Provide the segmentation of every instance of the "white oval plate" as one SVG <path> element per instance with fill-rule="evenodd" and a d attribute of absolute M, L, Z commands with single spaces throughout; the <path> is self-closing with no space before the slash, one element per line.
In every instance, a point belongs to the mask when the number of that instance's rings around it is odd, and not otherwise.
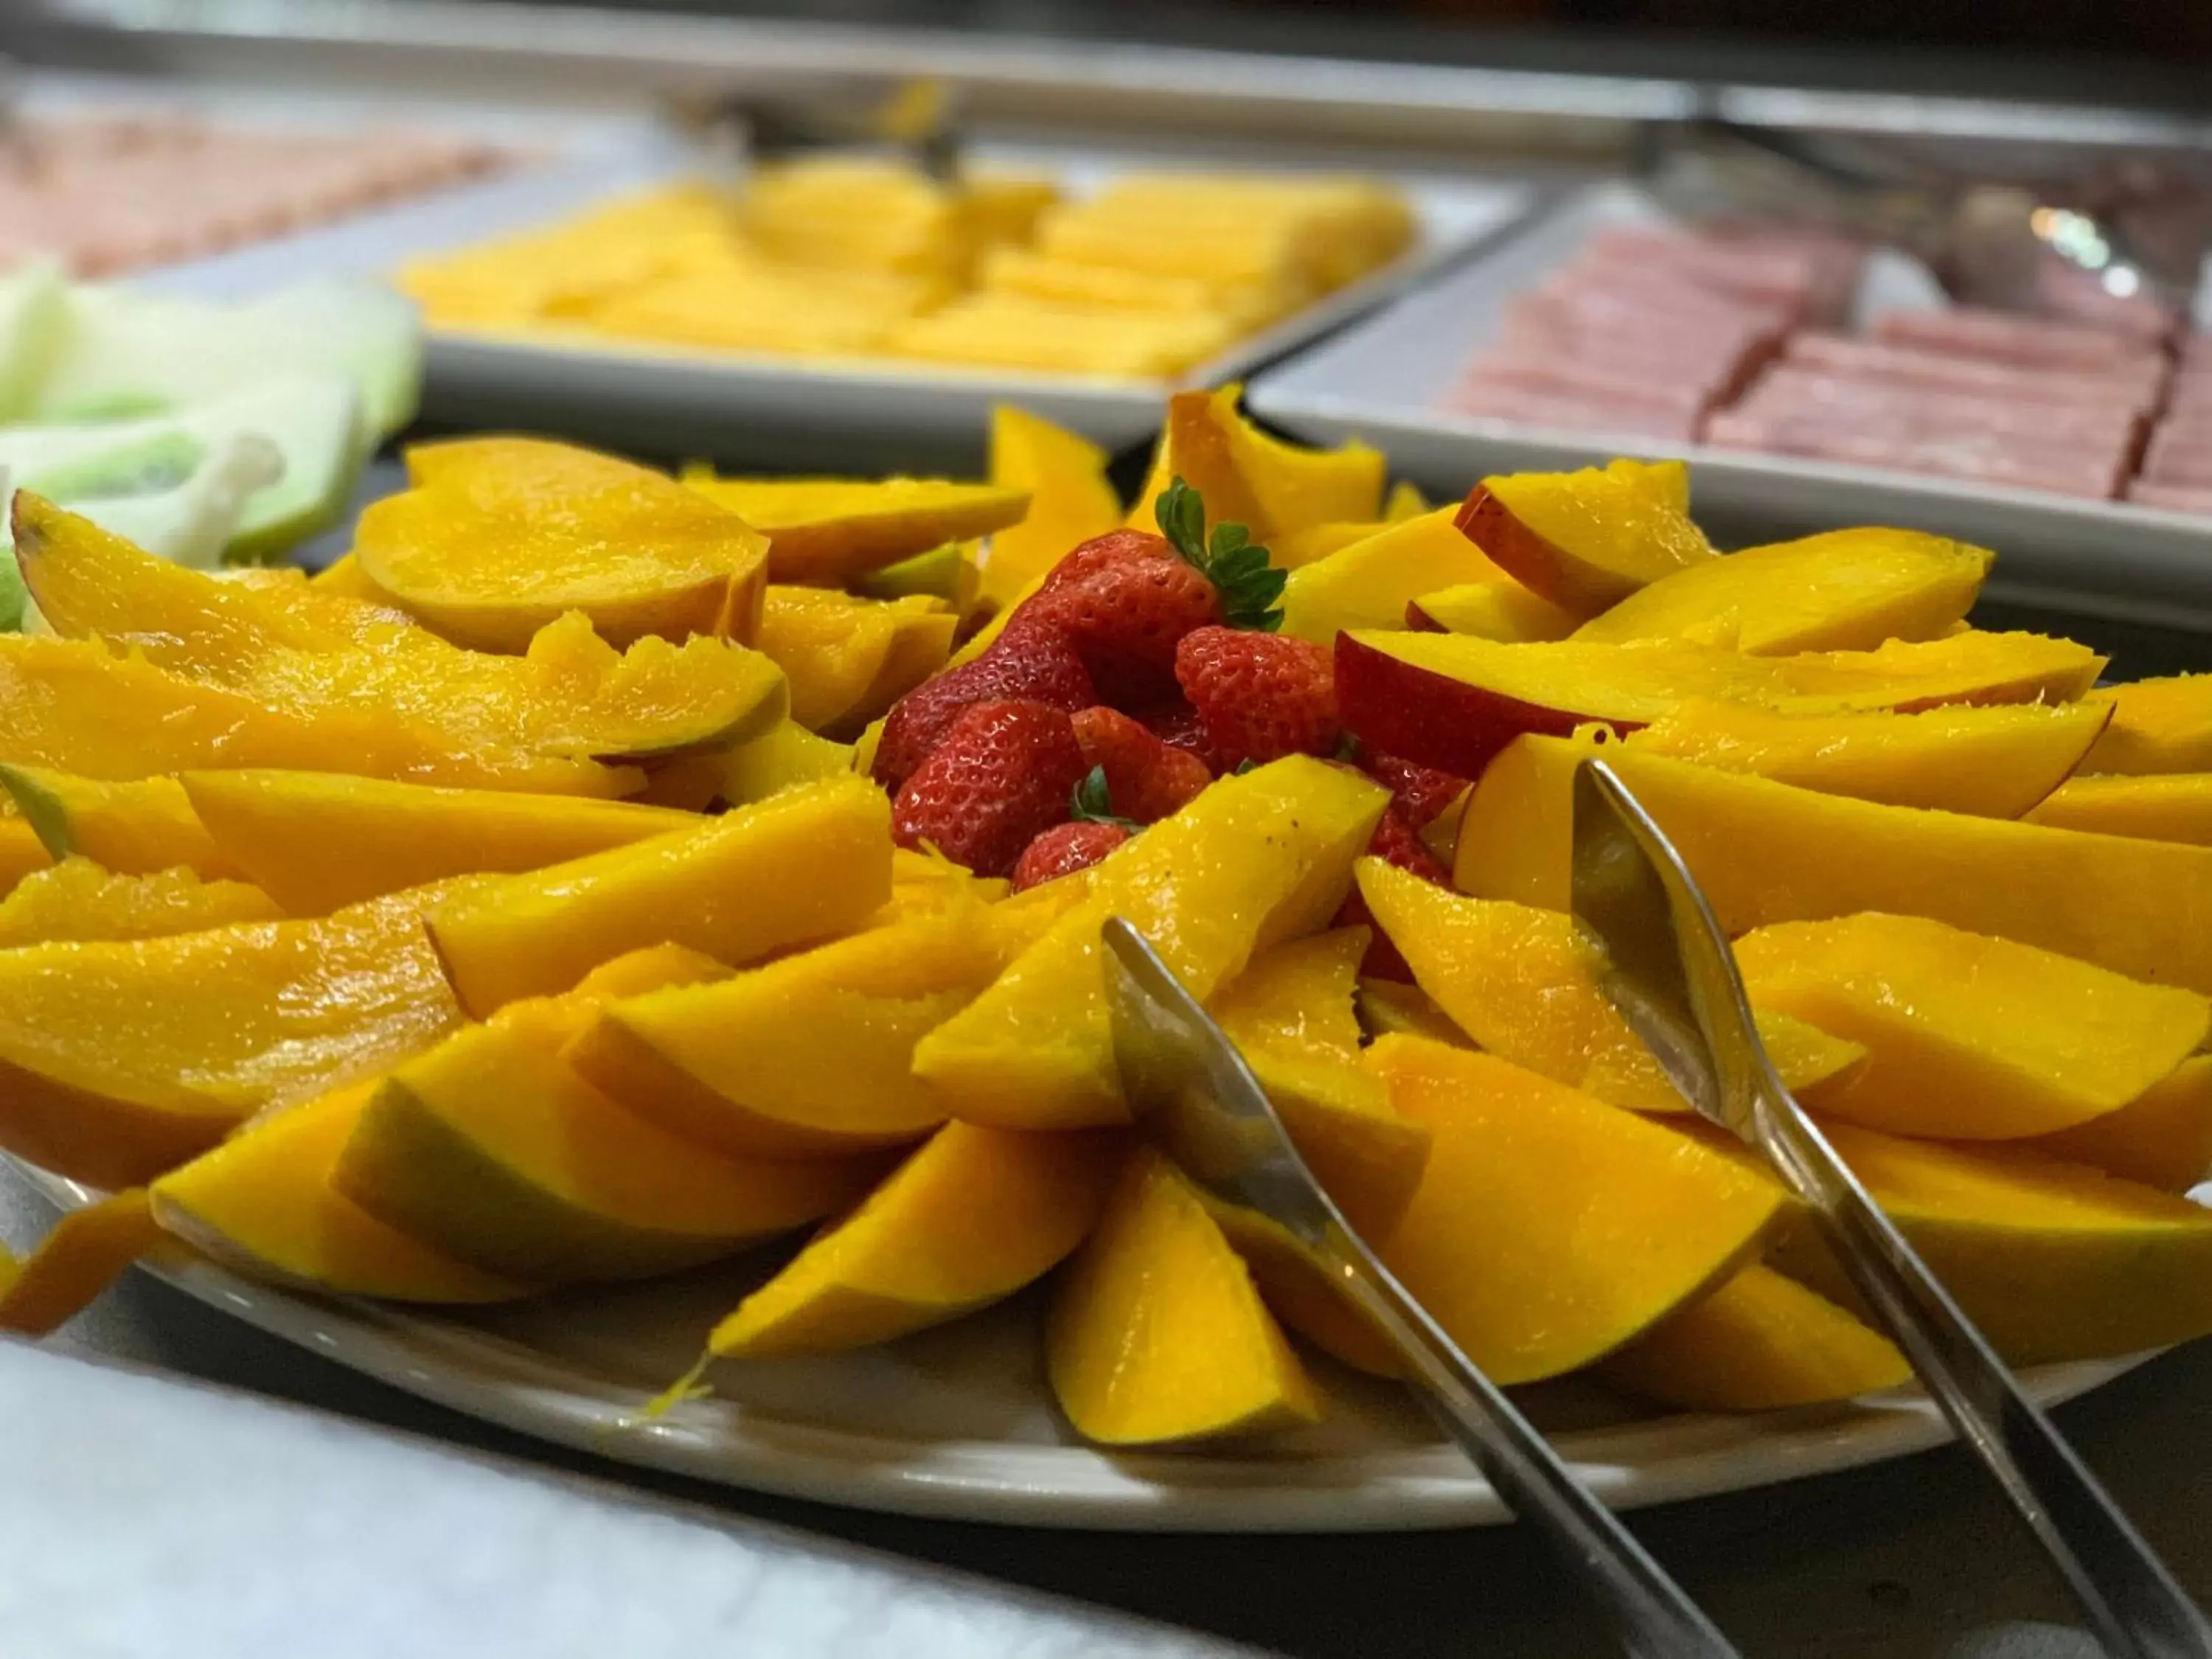
<path fill-rule="evenodd" d="M 1187 1531 L 1333 1531 L 1410 1529 L 1497 1522 L 1510 1518 L 1486 1484 L 1396 1388 L 1317 1360 L 1337 1407 L 1323 1425 L 1264 1441 L 1184 1453 L 1109 1454 L 1079 1443 L 1054 1413 L 1042 1374 L 1033 1297 L 888 1346 L 827 1359 L 721 1363 L 709 1376 L 715 1392 L 644 1421 L 641 1408 L 695 1360 L 710 1326 L 776 1263 L 769 1255 L 688 1275 L 460 1315 L 276 1291 L 203 1261 L 157 1270 L 165 1281 L 260 1328 L 414 1395 L 508 1429 L 616 1460 L 752 1489 L 878 1510 L 1034 1526 Z M 1916 1389 L 1843 1405 L 1759 1415 L 1639 1417 L 1596 1389 L 1572 1382 L 1516 1392 L 1596 1493 L 1617 1509 L 1734 1491 L 1898 1457 L 1949 1437 L 1940 1414 Z M 2046 1404 L 2085 1393 L 2139 1364 L 2148 1356 L 2041 1367 L 2025 1375 L 2031 1394 Z M 88 1190 L 18 1164 L 41 1192 L 64 1208 L 88 1202 Z"/>

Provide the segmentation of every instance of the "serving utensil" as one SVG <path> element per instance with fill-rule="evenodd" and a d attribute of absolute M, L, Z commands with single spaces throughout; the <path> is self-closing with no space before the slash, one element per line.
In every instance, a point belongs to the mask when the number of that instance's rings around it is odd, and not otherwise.
<path fill-rule="evenodd" d="M 2106 1651 L 2126 1659 L 2204 1659 L 2212 1655 L 2212 1627 L 2097 1480 L 1783 1085 L 1759 1039 L 1728 941 L 1678 852 L 1612 768 L 1591 759 L 1577 767 L 1573 800 L 1571 909 L 1604 948 L 1603 988 L 1698 1113 L 1742 1138 L 1820 1218 L 1841 1264 L 1893 1336 L 1961 1438 L 1986 1466 L 2059 1570 Z"/>
<path fill-rule="evenodd" d="M 1258 1230 L 1342 1297 L 1389 1344 L 1425 1404 L 1515 1513 L 1542 1531 L 1612 1619 L 1626 1652 L 1650 1659 L 1726 1659 L 1737 1650 L 1616 1518 L 1577 1481 L 1560 1456 L 1387 1270 L 1320 1186 L 1289 1139 L 1272 1104 L 1230 1041 L 1130 923 L 1116 916 L 1103 924 L 1105 969 L 1117 1064 L 1132 1114 L 1143 1132 L 1233 1224 Z"/>

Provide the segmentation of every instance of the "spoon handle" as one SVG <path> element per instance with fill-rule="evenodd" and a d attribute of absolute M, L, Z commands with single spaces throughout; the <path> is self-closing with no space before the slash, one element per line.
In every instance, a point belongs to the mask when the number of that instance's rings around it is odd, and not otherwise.
<path fill-rule="evenodd" d="M 1771 1071 L 1753 1102 L 1752 1137 L 1787 1184 L 1820 1213 L 1844 1269 L 1905 1352 L 1915 1370 L 1962 1438 L 1990 1470 L 2078 1597 L 2102 1646 L 2119 1659 L 2212 1659 L 2212 1627 L 2069 1444 L 2021 1389 L 2014 1376 Z"/>
<path fill-rule="evenodd" d="M 1427 1407 L 1473 1461 L 1516 1515 L 1538 1528 L 1602 1605 L 1628 1653 L 1638 1659 L 1735 1659 L 1738 1651 L 1611 1511 L 1593 1497 L 1502 1390 L 1477 1368 L 1349 1230 L 1333 1223 L 1319 1254 L 1333 1268 L 1336 1283 L 1395 1350 Z"/>

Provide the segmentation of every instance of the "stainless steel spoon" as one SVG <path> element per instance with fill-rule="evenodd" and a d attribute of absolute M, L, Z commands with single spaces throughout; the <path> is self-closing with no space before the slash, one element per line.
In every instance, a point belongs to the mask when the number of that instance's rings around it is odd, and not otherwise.
<path fill-rule="evenodd" d="M 1265 1231 L 1273 1245 L 1295 1252 L 1387 1340 L 1429 1407 L 1515 1513 L 1542 1530 L 1611 1617 L 1626 1652 L 1650 1659 L 1725 1659 L 1737 1651 L 1617 1519 L 1578 1484 L 1558 1454 L 1384 1267 L 1313 1177 L 1237 1049 L 1131 924 L 1117 916 L 1104 923 L 1105 966 L 1116 1057 L 1125 1094 L 1139 1129 L 1231 1220 Z"/>
<path fill-rule="evenodd" d="M 1604 988 L 1685 1097 L 1703 1115 L 1760 1152 L 1784 1182 L 1820 1216 L 1839 1259 L 1960 1435 L 1992 1473 L 2080 1601 L 2098 1641 L 2123 1659 L 2209 1659 L 2212 1628 L 2157 1557 L 1782 1085 L 1760 1042 L 1726 936 L 1674 848 L 1611 768 L 1593 759 L 1577 768 L 1573 801 L 1571 908 L 1605 949 Z"/>

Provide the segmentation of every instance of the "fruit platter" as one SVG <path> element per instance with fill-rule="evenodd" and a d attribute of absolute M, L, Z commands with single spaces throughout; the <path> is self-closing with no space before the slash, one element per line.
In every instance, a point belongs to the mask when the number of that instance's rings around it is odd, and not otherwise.
<path fill-rule="evenodd" d="M 1127 917 L 1237 1042 L 1315 1173 L 1404 1282 L 1491 1376 L 1521 1390 L 1608 1499 L 1641 1503 L 1803 1474 L 1931 1443 L 1942 1428 L 1783 1187 L 1701 1124 L 1609 1003 L 1566 904 L 1571 780 L 1601 753 L 1679 845 L 1732 938 L 1778 1069 L 1972 1316 L 2050 1399 L 2212 1330 L 2212 1215 L 2188 1198 L 2212 1163 L 2212 676 L 2106 684 L 2106 659 L 2074 641 L 1972 626 L 1991 551 L 1904 527 L 1852 527 L 1723 554 L 1692 517 L 1689 469 L 1667 459 L 1493 477 L 1432 506 L 1366 446 L 1303 449 L 1249 424 L 1233 387 L 1176 394 L 1137 498 L 1120 499 L 1096 445 L 1012 407 L 994 414 L 985 480 L 678 476 L 550 440 L 494 434 L 422 444 L 329 568 L 192 569 L 25 489 L 10 505 L 26 625 L 0 639 L 0 1146 L 63 1204 L 62 1219 L 0 1288 L 0 1324 L 52 1330 L 134 1262 L 347 1364 L 526 1431 L 722 1480 L 887 1508 L 1066 1524 L 1340 1528 L 1496 1519 L 1495 1498 L 1421 1426 L 1368 1330 L 1239 1237 L 1131 1127 L 1113 1055 L 1099 929 Z"/>

